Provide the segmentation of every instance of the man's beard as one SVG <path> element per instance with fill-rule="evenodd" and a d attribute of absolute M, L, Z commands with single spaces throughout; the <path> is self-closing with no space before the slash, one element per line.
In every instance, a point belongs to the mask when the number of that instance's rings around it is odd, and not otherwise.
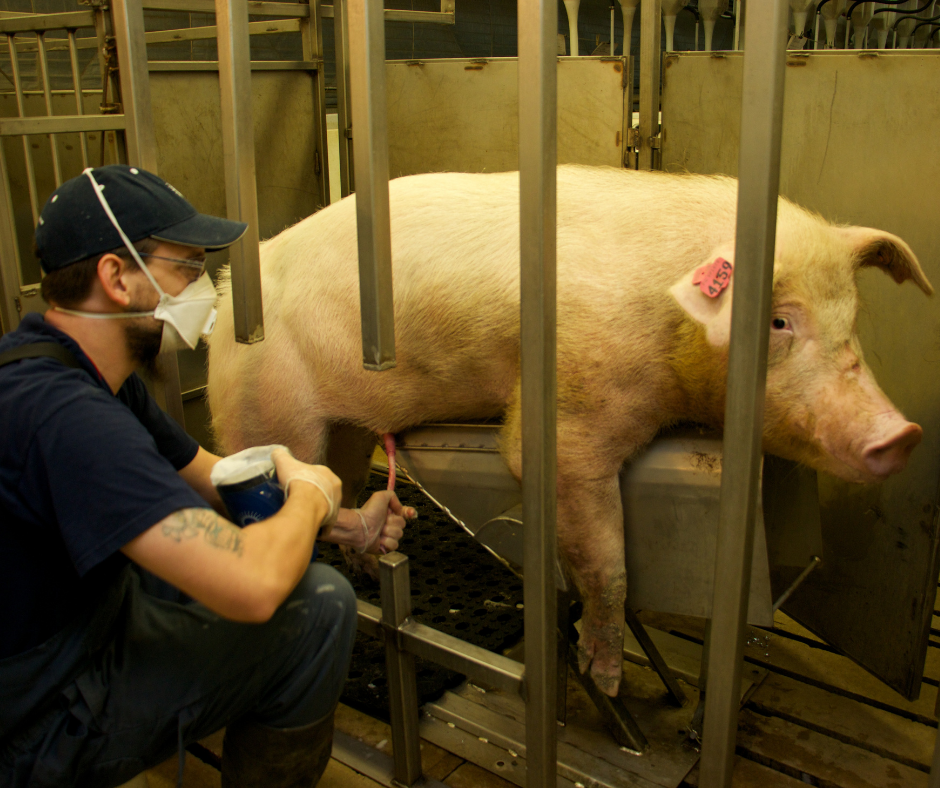
<path fill-rule="evenodd" d="M 153 382 L 163 382 L 164 375 L 157 361 L 159 354 L 163 330 L 163 321 L 156 321 L 158 326 L 153 326 L 153 318 L 140 318 L 142 319 L 126 321 L 125 332 L 128 348 L 131 356 Z M 146 308 L 137 308 L 130 306 L 127 311 L 147 311 Z"/>

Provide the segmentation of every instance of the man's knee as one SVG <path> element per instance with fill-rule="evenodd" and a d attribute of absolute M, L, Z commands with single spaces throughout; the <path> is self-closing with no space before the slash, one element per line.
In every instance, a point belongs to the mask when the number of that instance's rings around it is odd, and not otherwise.
<path fill-rule="evenodd" d="M 316 619 L 321 622 L 331 621 L 351 639 L 355 634 L 357 618 L 356 596 L 354 590 L 346 578 L 330 566 L 322 563 L 314 562 L 309 567 L 293 592 L 283 604 L 287 610 L 301 608 L 314 612 Z"/>
<path fill-rule="evenodd" d="M 284 683 L 278 682 L 279 690 L 255 711 L 255 721 L 272 728 L 292 728 L 309 724 L 322 718 L 331 711 L 338 699 L 345 682 L 357 625 L 356 596 L 348 581 L 328 565 L 315 563 L 310 566 L 295 589 L 272 619 L 278 632 L 289 637 L 291 644 L 287 651 L 291 679 Z"/>

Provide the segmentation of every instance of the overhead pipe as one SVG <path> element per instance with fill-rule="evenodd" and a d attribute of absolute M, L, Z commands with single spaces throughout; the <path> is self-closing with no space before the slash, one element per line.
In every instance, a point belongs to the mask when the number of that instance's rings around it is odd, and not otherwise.
<path fill-rule="evenodd" d="M 578 15 L 580 0 L 563 0 L 567 14 L 569 30 L 569 54 L 572 56 L 579 56 L 578 25 Z"/>
<path fill-rule="evenodd" d="M 688 0 L 662 0 L 662 13 L 666 36 L 666 51 L 669 52 L 675 51 L 674 44 L 674 36 L 676 20 L 679 13 L 688 3 Z"/>
<path fill-rule="evenodd" d="M 699 46 L 699 31 L 701 18 L 697 9 L 687 5 L 682 10 L 688 12 L 693 15 L 695 19 L 694 38 L 694 43 L 693 50 L 698 52 Z"/>
<path fill-rule="evenodd" d="M 699 0 L 699 12 L 702 18 L 705 34 L 705 51 L 712 51 L 712 43 L 715 26 L 718 18 L 728 10 L 728 0 Z"/>
<path fill-rule="evenodd" d="M 794 17 L 794 35 L 802 37 L 805 30 L 810 9 L 815 8 L 817 0 L 789 0 L 789 5 Z"/>
<path fill-rule="evenodd" d="M 636 8 L 640 5 L 640 0 L 619 0 L 622 13 L 624 34 L 623 50 L 623 55 L 628 58 L 631 54 L 632 31 Z"/>

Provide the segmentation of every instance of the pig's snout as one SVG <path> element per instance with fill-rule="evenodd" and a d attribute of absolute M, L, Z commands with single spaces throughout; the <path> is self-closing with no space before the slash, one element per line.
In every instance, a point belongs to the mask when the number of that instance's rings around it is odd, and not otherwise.
<path fill-rule="evenodd" d="M 922 441 L 923 429 L 917 424 L 906 422 L 890 436 L 870 445 L 864 449 L 862 457 L 865 467 L 871 474 L 879 479 L 884 479 L 891 475 L 903 471 L 906 466 L 912 450 Z"/>

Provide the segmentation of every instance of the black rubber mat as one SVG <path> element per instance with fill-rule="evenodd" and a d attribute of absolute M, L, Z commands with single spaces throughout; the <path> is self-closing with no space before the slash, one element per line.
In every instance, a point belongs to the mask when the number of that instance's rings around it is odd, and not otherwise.
<path fill-rule="evenodd" d="M 401 481 L 396 488 L 400 501 L 418 510 L 418 519 L 407 526 L 399 551 L 409 556 L 413 617 L 419 622 L 489 650 L 499 652 L 519 641 L 523 628 L 523 589 L 521 580 L 505 567 L 412 485 Z M 388 719 L 388 695 L 383 642 L 359 633 L 354 647 L 348 681 L 341 701 L 370 715 Z M 419 704 L 436 699 L 445 691 L 460 684 L 465 677 L 418 658 L 416 662 Z M 337 547 L 320 543 L 320 560 L 330 563 L 351 581 L 359 598 L 377 606 L 381 604 L 378 581 L 354 575 Z M 361 504 L 376 490 L 386 489 L 387 477 L 373 473 L 370 484 L 360 498 Z"/>

